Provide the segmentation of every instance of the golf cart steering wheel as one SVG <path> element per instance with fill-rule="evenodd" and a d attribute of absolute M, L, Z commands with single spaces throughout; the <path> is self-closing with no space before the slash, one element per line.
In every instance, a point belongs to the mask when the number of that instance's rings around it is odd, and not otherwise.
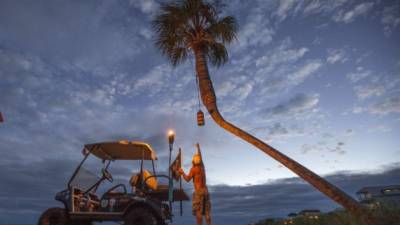
<path fill-rule="evenodd" d="M 123 195 L 127 194 L 127 189 L 125 185 L 123 184 L 119 184 L 117 185 L 116 185 L 112 187 L 104 193 L 100 199 L 101 202 L 107 195 L 108 195 L 116 189 L 120 187 L 122 187 L 123 191 L 122 194 L 125 194 Z"/>
<path fill-rule="evenodd" d="M 111 174 L 107 169 L 103 168 L 102 171 L 103 177 L 110 182 L 113 182 L 113 178 Z"/>

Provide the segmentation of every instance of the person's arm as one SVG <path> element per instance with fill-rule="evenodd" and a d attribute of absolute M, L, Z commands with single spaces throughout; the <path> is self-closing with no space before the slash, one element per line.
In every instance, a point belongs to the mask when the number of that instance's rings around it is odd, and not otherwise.
<path fill-rule="evenodd" d="M 183 177 L 186 182 L 189 182 L 193 177 L 193 169 L 190 170 L 189 174 L 186 175 L 182 168 L 181 169 L 180 167 L 179 172 Z"/>

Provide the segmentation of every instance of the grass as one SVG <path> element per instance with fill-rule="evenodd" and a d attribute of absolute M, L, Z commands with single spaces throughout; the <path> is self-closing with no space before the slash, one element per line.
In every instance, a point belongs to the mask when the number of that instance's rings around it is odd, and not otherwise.
<path fill-rule="evenodd" d="M 292 219 L 288 219 L 279 221 L 274 221 L 270 219 L 258 222 L 256 225 L 365 225 L 360 219 L 353 216 L 349 213 L 345 211 L 332 212 L 320 215 L 317 219 L 315 218 L 297 217 Z M 374 217 L 376 221 L 376 225 L 400 225 L 400 207 L 387 207 L 373 210 L 370 211 Z"/>

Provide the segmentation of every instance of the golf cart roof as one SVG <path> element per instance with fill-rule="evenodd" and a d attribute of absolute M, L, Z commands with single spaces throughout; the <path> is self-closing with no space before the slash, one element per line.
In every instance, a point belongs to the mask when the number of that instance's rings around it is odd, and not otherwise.
<path fill-rule="evenodd" d="M 106 160 L 141 160 L 142 158 L 145 160 L 157 160 L 156 154 L 149 144 L 143 142 L 135 141 L 131 141 L 131 142 L 123 140 L 124 141 L 108 142 L 103 142 L 99 143 L 87 144 L 84 147 L 97 157 Z"/>

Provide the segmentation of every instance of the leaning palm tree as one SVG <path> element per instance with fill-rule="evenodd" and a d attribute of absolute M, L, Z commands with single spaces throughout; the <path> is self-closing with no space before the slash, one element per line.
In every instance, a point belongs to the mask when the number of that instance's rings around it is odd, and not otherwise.
<path fill-rule="evenodd" d="M 365 212 L 354 199 L 327 181 L 292 159 L 255 137 L 246 132 L 224 119 L 218 110 L 216 97 L 211 79 L 209 74 L 208 63 L 216 66 L 220 66 L 228 60 L 228 55 L 225 44 L 230 43 L 236 39 L 237 24 L 235 18 L 231 16 L 220 17 L 217 6 L 202 0 L 175 0 L 177 1 L 162 4 L 159 12 L 153 20 L 153 26 L 156 33 L 155 45 L 171 62 L 174 67 L 184 61 L 193 53 L 195 60 L 195 68 L 198 81 L 201 98 L 204 105 L 215 122 L 224 129 L 246 141 L 258 148 L 291 170 L 320 191 L 325 194 L 348 210 L 361 217 Z"/>

